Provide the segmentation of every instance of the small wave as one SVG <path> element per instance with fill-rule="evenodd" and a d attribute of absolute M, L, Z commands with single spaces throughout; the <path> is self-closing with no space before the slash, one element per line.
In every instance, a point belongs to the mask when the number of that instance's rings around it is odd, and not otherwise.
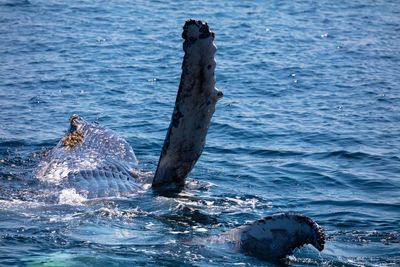
<path fill-rule="evenodd" d="M 313 203 L 311 204 L 322 205 L 336 206 L 349 207 L 359 207 L 368 206 L 381 209 L 400 209 L 400 203 L 392 203 L 374 202 L 370 202 L 363 200 L 342 200 L 344 201 L 338 200 L 316 200 L 311 202 Z"/>
<path fill-rule="evenodd" d="M 262 149 L 247 147 L 239 147 L 241 146 L 227 148 L 221 147 L 210 147 L 210 146 L 206 149 L 211 152 L 224 155 L 227 154 L 241 154 L 245 155 L 247 154 L 263 156 L 282 157 L 295 157 L 307 155 L 303 152 L 286 150 L 274 150 Z"/>
<path fill-rule="evenodd" d="M 364 152 L 352 152 L 344 150 L 339 150 L 335 151 L 322 153 L 316 153 L 313 155 L 320 155 L 320 156 L 328 158 L 333 157 L 339 157 L 351 159 L 364 159 L 368 157 L 372 157 L 376 159 L 379 159 L 380 157 L 376 155 L 374 155 Z"/>
<path fill-rule="evenodd" d="M 327 237 L 327 240 L 332 242 L 335 241 L 345 242 L 360 243 L 369 243 L 374 242 L 381 243 L 386 245 L 393 244 L 400 244 L 400 234 L 397 232 L 391 232 L 371 230 L 372 231 L 354 230 L 349 231 L 338 231 L 331 234 Z"/>
<path fill-rule="evenodd" d="M 5 0 L 3 3 L 3 0 L 0 4 L 0 6 L 14 7 L 30 5 L 31 3 L 30 4 L 29 0 Z"/>

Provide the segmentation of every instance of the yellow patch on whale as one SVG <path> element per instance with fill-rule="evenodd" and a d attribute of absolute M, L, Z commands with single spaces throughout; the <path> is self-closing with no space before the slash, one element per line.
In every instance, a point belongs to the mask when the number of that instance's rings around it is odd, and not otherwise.
<path fill-rule="evenodd" d="M 65 146 L 74 147 L 79 144 L 79 143 L 83 141 L 84 135 L 81 133 L 77 131 L 75 131 L 75 132 L 67 134 L 64 138 L 61 139 Z"/>

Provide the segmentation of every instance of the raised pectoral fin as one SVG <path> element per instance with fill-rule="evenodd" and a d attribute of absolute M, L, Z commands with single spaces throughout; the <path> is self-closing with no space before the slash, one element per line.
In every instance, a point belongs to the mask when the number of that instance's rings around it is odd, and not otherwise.
<path fill-rule="evenodd" d="M 201 21 L 188 20 L 183 27 L 184 30 L 182 36 L 184 39 L 183 47 L 185 54 L 182 66 L 182 72 L 179 89 L 177 95 L 174 109 L 168 131 L 166 135 L 155 175 L 152 183 L 153 187 L 177 185 L 182 186 L 201 154 L 205 144 L 207 132 L 214 112 L 217 101 L 222 98 L 223 94 L 215 88 L 215 82 L 214 71 L 216 63 L 214 59 L 214 55 L 216 51 L 216 47 L 213 42 L 214 38 L 214 33 L 209 30 L 208 24 Z"/>

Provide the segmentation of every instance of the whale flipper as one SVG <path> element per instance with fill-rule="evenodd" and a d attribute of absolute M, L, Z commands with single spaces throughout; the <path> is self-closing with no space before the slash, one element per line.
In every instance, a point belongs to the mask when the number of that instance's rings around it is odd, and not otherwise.
<path fill-rule="evenodd" d="M 320 251 L 324 250 L 325 236 L 321 227 L 311 219 L 303 215 L 291 213 L 278 213 L 238 227 L 214 237 L 210 237 L 210 241 L 216 243 L 227 243 L 232 245 L 234 249 L 244 254 L 259 258 L 265 260 L 276 261 L 285 257 L 293 253 L 294 249 L 298 248 L 306 244 L 310 244 Z"/>
<path fill-rule="evenodd" d="M 165 138 L 157 168 L 153 181 L 153 186 L 174 185 L 182 185 L 203 151 L 210 122 L 215 109 L 216 103 L 224 94 L 214 87 L 215 83 L 214 71 L 216 63 L 214 59 L 214 55 L 216 51 L 216 47 L 213 42 L 214 38 L 214 33 L 209 30 L 208 24 L 201 21 L 188 20 L 183 27 L 184 31 L 182 35 L 184 39 L 183 47 L 185 54 L 182 66 L 182 72 L 180 84 L 172 117 L 167 134 Z"/>

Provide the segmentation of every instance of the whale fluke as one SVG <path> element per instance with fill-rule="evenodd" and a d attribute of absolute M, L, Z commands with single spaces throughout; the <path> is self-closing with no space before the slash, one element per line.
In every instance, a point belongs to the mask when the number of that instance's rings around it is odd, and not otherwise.
<path fill-rule="evenodd" d="M 325 236 L 321 227 L 311 219 L 303 215 L 291 213 L 278 213 L 238 227 L 222 234 L 210 238 L 210 241 L 216 243 L 228 243 L 232 245 L 234 249 L 242 253 L 265 260 L 272 261 L 276 261 L 285 257 L 293 253 L 294 249 L 298 248 L 306 244 L 310 244 L 320 251 L 324 250 Z"/>
<path fill-rule="evenodd" d="M 187 20 L 183 28 L 183 32 L 182 36 L 184 40 L 183 49 L 185 53 L 182 66 L 182 74 L 174 109 L 168 131 L 166 135 L 160 157 L 155 175 L 152 183 L 154 187 L 166 185 L 182 185 L 203 151 L 210 122 L 215 109 L 216 103 L 224 95 L 215 86 L 214 70 L 216 65 L 214 58 L 216 47 L 213 42 L 214 38 L 214 33 L 210 32 L 208 24 L 198 20 Z"/>

